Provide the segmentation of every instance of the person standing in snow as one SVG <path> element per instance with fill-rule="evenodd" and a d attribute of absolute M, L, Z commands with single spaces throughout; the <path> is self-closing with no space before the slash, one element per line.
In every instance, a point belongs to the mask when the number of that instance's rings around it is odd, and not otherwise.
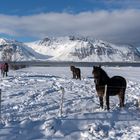
<path fill-rule="evenodd" d="M 3 64 L 0 65 L 1 73 L 2 77 L 4 77 L 5 73 L 4 71 L 5 65 Z"/>
<path fill-rule="evenodd" d="M 8 73 L 9 69 L 8 63 L 5 63 L 4 66 L 4 74 L 7 78 L 8 74 L 6 73 Z"/>

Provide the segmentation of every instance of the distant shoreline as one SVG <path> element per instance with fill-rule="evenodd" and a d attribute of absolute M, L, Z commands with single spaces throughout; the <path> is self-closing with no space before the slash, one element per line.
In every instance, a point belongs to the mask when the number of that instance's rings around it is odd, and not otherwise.
<path fill-rule="evenodd" d="M 78 66 L 81 67 L 89 67 L 98 66 L 98 65 L 111 67 L 113 66 L 117 67 L 116 66 L 122 67 L 126 66 L 139 67 L 140 67 L 140 62 L 135 61 L 133 62 L 81 62 L 65 61 L 18 61 L 16 62 L 7 62 L 11 65 L 15 65 L 19 66 L 17 65 L 33 66 L 38 66 L 42 67 L 40 66 L 49 67 L 66 67 L 72 65 Z M 3 63 L 1 60 L 0 63 Z"/>

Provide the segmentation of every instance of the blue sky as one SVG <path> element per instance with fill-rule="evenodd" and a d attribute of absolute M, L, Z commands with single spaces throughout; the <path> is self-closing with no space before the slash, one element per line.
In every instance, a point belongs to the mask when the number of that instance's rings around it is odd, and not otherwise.
<path fill-rule="evenodd" d="M 139 43 L 140 29 L 140 0 L 1 0 L 0 5 L 0 20 L 1 18 L 0 26 L 0 37 L 4 37 L 14 39 L 21 41 L 30 41 L 40 39 L 46 36 L 61 36 L 72 35 L 89 36 L 98 39 L 109 41 L 115 43 L 128 43 L 137 44 Z"/>
<path fill-rule="evenodd" d="M 122 6 L 122 3 L 118 2 L 114 2 L 115 0 L 113 1 L 111 3 L 111 0 L 1 0 L 0 9 L 0 13 L 2 13 L 10 15 L 20 15 L 18 16 L 30 15 L 45 12 L 45 13 L 50 12 L 68 12 L 77 13 L 85 11 L 92 11 L 104 9 L 105 10 L 111 10 L 120 8 L 124 8 L 124 3 Z M 126 8 L 128 7 L 126 6 L 125 6 Z M 117 0 L 115 1 L 119 1 Z"/>

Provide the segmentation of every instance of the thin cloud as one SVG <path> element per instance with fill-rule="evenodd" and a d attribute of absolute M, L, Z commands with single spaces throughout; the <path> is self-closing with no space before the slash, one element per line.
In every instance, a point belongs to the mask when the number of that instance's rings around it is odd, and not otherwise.
<path fill-rule="evenodd" d="M 140 8 L 140 0 L 83 0 L 90 3 L 94 5 L 95 4 L 100 4 L 104 5 L 104 6 L 109 8 L 109 10 L 112 6 L 112 9 L 119 9 L 117 8 L 121 9 L 120 8 L 126 9 L 130 8 L 135 9 L 139 8 L 138 9 Z"/>
<path fill-rule="evenodd" d="M 139 39 L 140 33 L 140 10 L 118 10 L 110 12 L 108 11 L 84 12 L 76 14 L 64 13 L 44 13 L 36 15 L 30 16 L 16 16 L 0 15 L 1 22 L 0 23 L 0 33 L 2 33 L 15 36 L 24 36 L 31 37 L 42 38 L 46 36 L 59 36 L 74 35 L 89 36 L 95 38 L 104 40 L 117 43 L 140 43 Z"/>

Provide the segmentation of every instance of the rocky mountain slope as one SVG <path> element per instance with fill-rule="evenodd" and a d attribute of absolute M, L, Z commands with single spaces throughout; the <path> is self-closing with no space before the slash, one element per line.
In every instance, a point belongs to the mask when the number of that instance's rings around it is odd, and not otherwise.
<path fill-rule="evenodd" d="M 45 55 L 49 55 L 52 56 L 48 59 L 50 60 L 65 61 L 92 61 L 102 62 L 107 61 L 111 62 L 114 61 L 134 61 L 134 60 L 137 55 L 138 58 L 138 54 L 136 52 L 135 54 L 135 49 L 127 45 L 128 46 L 118 46 L 104 41 L 98 40 L 91 40 L 87 38 L 83 38 L 79 37 L 70 36 L 68 37 L 48 38 L 48 37 L 41 40 L 29 43 L 27 43 L 27 45 L 37 52 Z"/>
<path fill-rule="evenodd" d="M 48 57 L 48 56 L 40 54 L 36 52 L 31 48 L 24 44 L 24 43 L 16 41 L 17 40 L 11 40 L 0 38 L 0 60 L 3 60 L 4 55 L 8 55 L 10 58 L 10 60 L 15 61 L 22 61 L 41 59 L 47 59 Z"/>
<path fill-rule="evenodd" d="M 39 60 L 45 60 L 60 61 L 64 61 L 91 62 L 109 62 L 124 61 L 122 62 L 129 61 L 135 61 L 140 60 L 140 49 L 138 48 L 133 48 L 132 46 L 126 45 L 121 46 L 115 45 L 114 44 L 99 40 L 92 40 L 88 38 L 78 37 L 72 36 L 69 36 L 65 37 L 50 38 L 46 37 L 46 38 L 34 42 L 26 43 L 19 42 L 15 40 L 11 40 L 0 38 L 0 60 L 3 60 L 3 55 L 5 55 L 5 53 L 10 53 L 11 57 L 10 60 L 14 61 L 18 61 Z"/>

